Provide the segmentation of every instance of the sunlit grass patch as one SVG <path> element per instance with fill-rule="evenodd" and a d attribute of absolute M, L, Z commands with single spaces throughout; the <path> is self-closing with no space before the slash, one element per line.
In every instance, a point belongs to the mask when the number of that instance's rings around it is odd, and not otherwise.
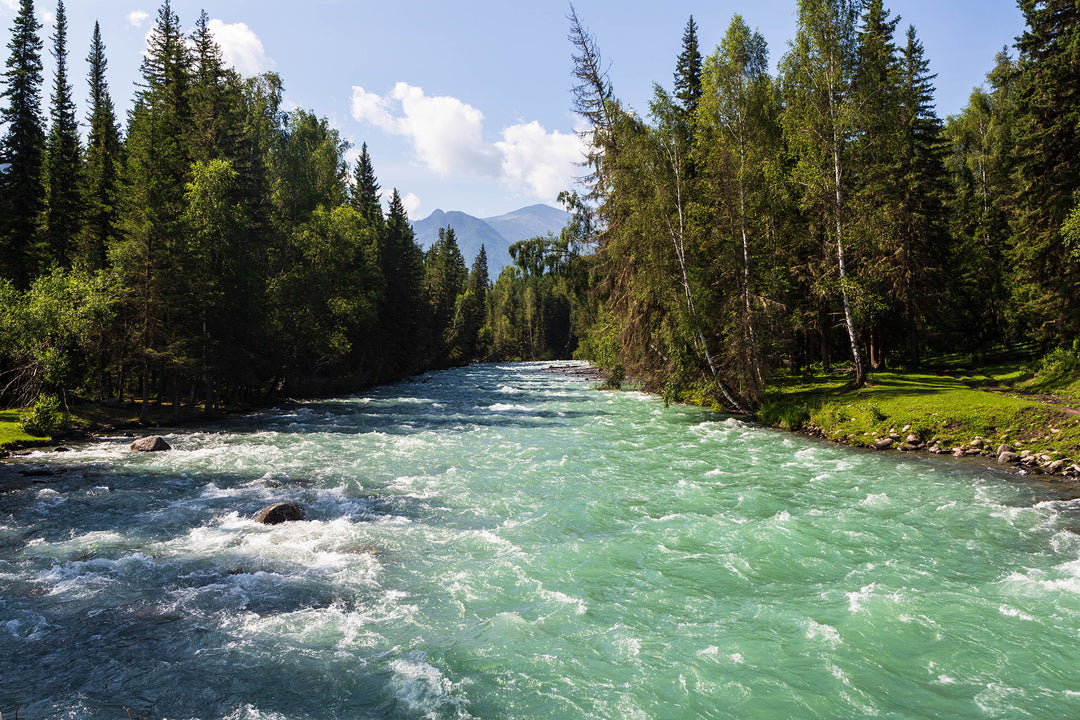
<path fill-rule="evenodd" d="M 32 436 L 24 432 L 20 427 L 20 411 L 16 409 L 10 410 L 0 410 L 0 450 L 18 443 L 40 441 L 44 438 Z"/>

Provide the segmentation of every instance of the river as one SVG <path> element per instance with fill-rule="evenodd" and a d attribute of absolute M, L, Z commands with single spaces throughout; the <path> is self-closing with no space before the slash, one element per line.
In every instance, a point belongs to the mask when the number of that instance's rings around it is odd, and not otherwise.
<path fill-rule="evenodd" d="M 645 719 L 714 718 L 1060 718 L 1080 716 L 1080 502 L 986 466 L 933 457 L 856 451 L 760 427 L 697 408 L 668 406 L 645 394 L 598 392 L 589 380 L 528 364 L 475 366 L 426 376 L 360 395 L 269 410 L 211 427 L 170 432 L 171 453 L 128 452 L 129 439 L 103 440 L 0 464 L 0 714 L 28 719 L 223 718 L 232 720 L 323 718 Z M 266 527 L 249 519 L 260 507 L 283 499 L 305 506 L 304 521 Z"/>

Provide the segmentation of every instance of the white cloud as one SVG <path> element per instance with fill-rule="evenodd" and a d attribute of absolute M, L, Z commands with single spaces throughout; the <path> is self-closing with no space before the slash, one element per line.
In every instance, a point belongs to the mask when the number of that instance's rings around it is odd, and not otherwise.
<path fill-rule="evenodd" d="M 258 36 L 244 23 L 227 24 L 218 19 L 210 19 L 209 28 L 221 49 L 224 61 L 244 76 L 253 76 L 271 70 L 275 67 L 274 61 L 268 57 Z"/>
<path fill-rule="evenodd" d="M 372 123 L 388 133 L 410 137 L 418 159 L 440 175 L 462 172 L 484 175 L 495 174 L 499 162 L 492 148 L 484 143 L 482 137 L 483 113 L 455 98 L 443 96 L 427 97 L 421 88 L 398 82 L 388 96 L 380 96 L 366 91 L 357 85 L 353 87 L 352 115 L 357 121 Z M 396 117 L 390 111 L 400 106 L 401 115 Z"/>
<path fill-rule="evenodd" d="M 54 25 L 56 21 L 56 16 L 55 12 L 49 11 L 41 11 L 41 17 L 44 25 L 49 26 Z"/>
<path fill-rule="evenodd" d="M 20 5 L 19 0 L 0 0 L 0 6 L 12 12 L 17 12 Z"/>
<path fill-rule="evenodd" d="M 494 144 L 502 156 L 502 178 L 513 185 L 528 186 L 534 194 L 550 202 L 554 201 L 559 192 L 570 187 L 573 183 L 576 165 L 582 161 L 584 149 L 582 141 L 576 133 L 565 134 L 555 131 L 549 133 L 536 121 L 526 124 L 515 125 L 503 130 L 503 140 Z"/>
<path fill-rule="evenodd" d="M 400 81 L 387 96 L 372 93 L 359 86 L 353 87 L 352 114 L 355 120 L 372 124 L 388 133 L 407 137 L 411 142 L 417 158 L 435 172 L 445 176 L 456 175 L 492 177 L 516 187 L 526 187 L 534 194 L 548 201 L 553 200 L 558 191 L 570 186 L 574 176 L 574 164 L 582 159 L 582 145 L 576 134 L 549 133 L 536 121 L 503 129 L 501 142 L 488 143 L 483 140 L 483 113 L 456 98 L 443 96 L 427 97 L 421 89 Z"/>
<path fill-rule="evenodd" d="M 410 218 L 415 218 L 417 213 L 421 206 L 421 201 L 418 196 L 412 193 L 407 193 L 401 199 L 407 214 Z"/>
<path fill-rule="evenodd" d="M 142 11 L 132 11 L 127 17 L 130 26 L 135 27 L 140 27 L 149 17 L 149 13 Z"/>

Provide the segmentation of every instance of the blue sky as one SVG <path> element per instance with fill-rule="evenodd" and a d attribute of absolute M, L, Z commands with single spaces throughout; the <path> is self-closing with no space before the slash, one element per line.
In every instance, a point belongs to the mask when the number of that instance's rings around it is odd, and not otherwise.
<path fill-rule="evenodd" d="M 577 121 L 570 109 L 571 65 L 565 0 L 485 0 L 372 2 L 368 0 L 172 0 L 185 31 L 190 31 L 203 8 L 208 12 L 227 60 L 245 75 L 273 69 L 284 79 L 286 105 L 308 109 L 329 119 L 357 149 L 366 140 L 383 190 L 398 187 L 413 219 L 421 219 L 437 208 L 488 217 L 538 202 L 554 203 L 555 195 L 582 171 L 573 164 L 580 151 L 574 133 Z M 576 0 L 577 12 L 596 38 L 618 97 L 639 112 L 646 112 L 654 81 L 669 87 L 685 24 L 692 13 L 698 25 L 702 54 L 712 52 L 736 12 L 766 36 L 774 69 L 795 31 L 795 0 Z M 895 0 L 885 5 L 902 17 L 897 39 L 914 23 L 937 77 L 938 112 L 943 117 L 963 109 L 972 88 L 982 84 L 997 52 L 1023 31 L 1023 22 L 1014 0 Z M 67 0 L 70 69 L 81 119 L 86 113 L 86 62 L 93 23 L 99 20 L 107 49 L 110 89 L 122 117 L 129 107 L 145 42 L 160 5 L 152 0 Z M 18 0 L 0 0 L 4 59 Z M 35 0 L 47 49 L 56 0 Z M 47 82 L 51 86 L 51 56 L 45 55 Z"/>

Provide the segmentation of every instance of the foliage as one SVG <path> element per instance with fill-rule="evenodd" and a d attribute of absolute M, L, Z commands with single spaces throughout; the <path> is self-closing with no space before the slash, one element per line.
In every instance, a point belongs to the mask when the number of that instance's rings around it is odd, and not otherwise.
<path fill-rule="evenodd" d="M 19 416 L 19 429 L 29 435 L 39 437 L 50 437 L 70 425 L 70 419 L 66 412 L 61 412 L 60 400 L 54 395 L 41 395 L 31 408 Z"/>

